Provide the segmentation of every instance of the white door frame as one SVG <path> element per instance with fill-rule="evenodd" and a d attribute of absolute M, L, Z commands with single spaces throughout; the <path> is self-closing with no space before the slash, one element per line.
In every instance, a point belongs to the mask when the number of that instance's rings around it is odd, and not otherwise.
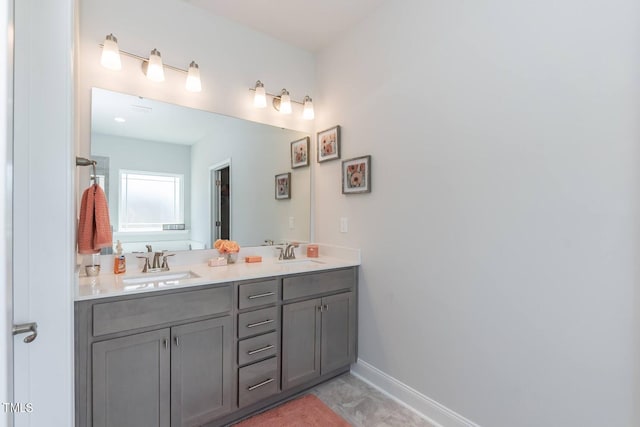
<path fill-rule="evenodd" d="M 5 403 L 13 402 L 13 339 L 11 331 L 13 322 L 12 295 L 12 243 L 11 239 L 12 219 L 12 177 L 10 173 L 12 160 L 12 145 L 13 135 L 12 131 L 13 113 L 12 103 L 13 97 L 13 41 L 8 29 L 13 28 L 13 0 L 0 0 L 0 57 L 5 66 L 0 67 L 0 100 L 7 100 L 0 104 L 0 223 L 2 227 L 0 231 L 0 261 L 0 304 L 3 308 L 0 317 L 0 348 L 7 350 L 0 353 L 0 402 Z M 13 418 L 10 412 L 4 410 L 4 407 L 0 407 L 0 427 L 8 427 L 13 424 Z"/>
<path fill-rule="evenodd" d="M 229 184 L 230 188 L 233 188 L 231 184 L 232 179 L 231 176 L 231 157 L 208 167 L 208 179 L 209 183 L 208 187 L 209 201 L 209 214 L 208 216 L 209 220 L 207 225 L 208 229 L 208 235 L 211 240 L 211 244 L 210 248 L 213 248 L 213 244 L 215 243 L 214 228 L 212 224 L 214 220 L 215 216 L 217 202 L 214 197 L 215 177 L 215 172 L 229 166 Z M 230 217 L 232 217 L 233 204 L 230 199 Z M 230 229 L 230 236 L 231 234 L 231 227 Z"/>

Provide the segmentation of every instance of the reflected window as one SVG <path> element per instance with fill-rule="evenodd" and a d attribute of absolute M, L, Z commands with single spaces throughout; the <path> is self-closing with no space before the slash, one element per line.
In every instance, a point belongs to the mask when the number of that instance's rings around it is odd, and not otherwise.
<path fill-rule="evenodd" d="M 164 224 L 179 224 L 184 223 L 184 176 L 179 174 L 166 174 L 138 171 L 122 171 L 120 173 L 120 188 L 119 231 L 162 231 Z"/>

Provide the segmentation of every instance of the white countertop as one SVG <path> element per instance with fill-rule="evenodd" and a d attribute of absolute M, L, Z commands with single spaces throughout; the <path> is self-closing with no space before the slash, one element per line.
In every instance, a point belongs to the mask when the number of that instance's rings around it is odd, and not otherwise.
<path fill-rule="evenodd" d="M 134 256 L 127 256 L 127 273 L 115 275 L 111 273 L 113 265 L 113 256 L 103 256 L 101 264 L 109 268 L 103 269 L 99 275 L 94 277 L 79 276 L 75 300 L 77 301 L 150 292 L 253 279 L 335 269 L 360 265 L 360 250 L 321 245 L 320 249 L 320 256 L 316 258 L 307 258 L 298 254 L 295 262 L 282 263 L 273 255 L 273 248 L 258 247 L 242 249 L 236 263 L 215 267 L 208 267 L 206 260 L 218 255 L 213 251 L 193 251 L 186 256 L 181 256 L 180 261 L 171 266 L 170 271 L 161 273 L 141 273 Z M 154 276 L 190 271 L 199 277 L 176 280 L 153 281 Z M 244 257 L 248 255 L 262 255 L 262 262 L 254 263 L 244 263 Z M 124 279 L 149 277 L 148 283 L 127 284 Z M 303 252 L 303 247 L 297 252 Z"/>

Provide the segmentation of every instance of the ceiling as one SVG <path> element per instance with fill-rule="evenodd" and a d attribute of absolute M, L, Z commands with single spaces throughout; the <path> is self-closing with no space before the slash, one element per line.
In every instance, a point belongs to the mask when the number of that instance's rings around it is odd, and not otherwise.
<path fill-rule="evenodd" d="M 98 133 L 123 137 L 180 144 L 190 145 L 203 139 L 209 132 L 213 132 L 216 128 L 224 126 L 227 121 L 232 120 L 229 117 L 131 95 L 113 92 L 95 87 L 92 91 L 91 124 L 92 133 Z M 123 119 L 117 122 L 116 118 Z"/>
<path fill-rule="evenodd" d="M 221 16 L 295 46 L 314 52 L 319 50 L 328 45 L 355 25 L 386 0 L 227 0 L 182 0 L 217 15 Z"/>

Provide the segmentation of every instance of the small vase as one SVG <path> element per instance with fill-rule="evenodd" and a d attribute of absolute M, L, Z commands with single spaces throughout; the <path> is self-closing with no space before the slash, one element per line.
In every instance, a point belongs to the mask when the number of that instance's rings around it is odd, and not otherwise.
<path fill-rule="evenodd" d="M 230 252 L 228 253 L 227 254 L 227 262 L 228 264 L 232 264 L 236 262 L 238 258 L 238 253 L 236 252 Z"/>

